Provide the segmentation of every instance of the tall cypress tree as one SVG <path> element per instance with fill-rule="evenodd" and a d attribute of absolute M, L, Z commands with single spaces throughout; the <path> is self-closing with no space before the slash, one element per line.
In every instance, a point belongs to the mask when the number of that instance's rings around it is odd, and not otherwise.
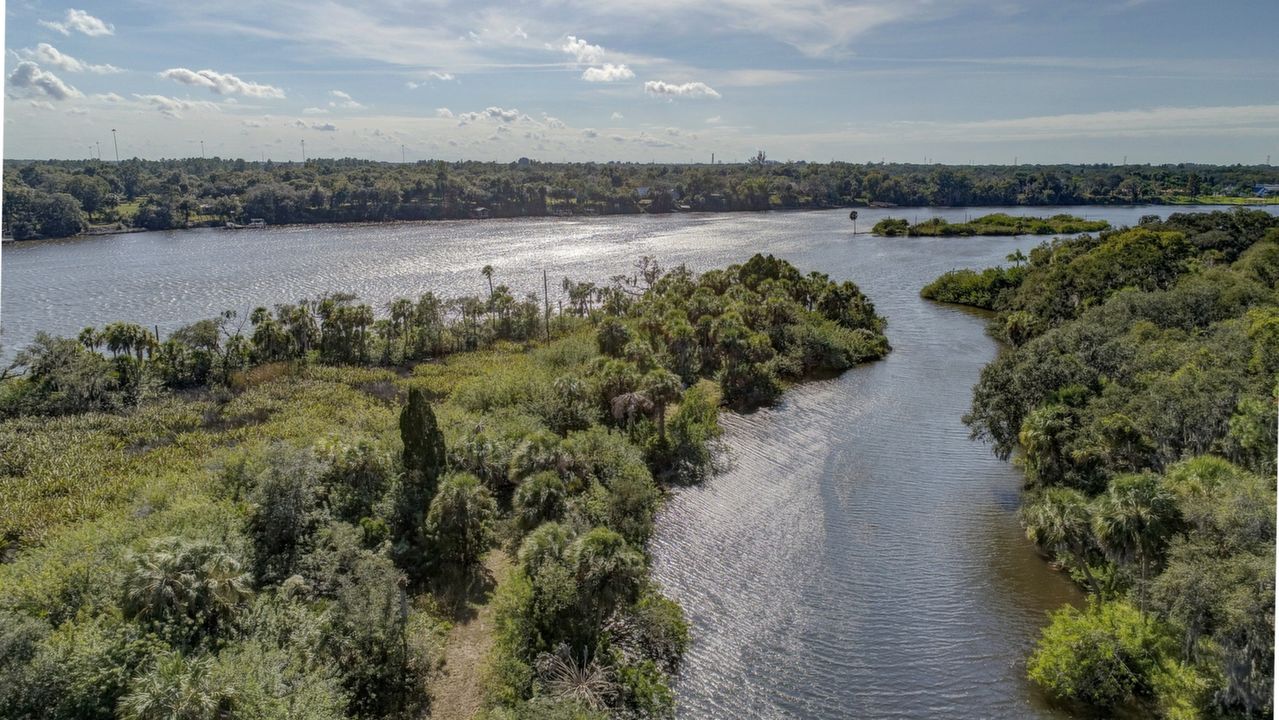
<path fill-rule="evenodd" d="M 419 388 L 414 388 L 409 391 L 408 400 L 400 415 L 400 431 L 403 444 L 403 462 L 404 472 L 397 504 L 398 533 L 402 540 L 414 542 L 419 534 L 428 506 L 436 491 L 438 480 L 445 467 L 446 459 L 444 438 L 424 391 Z"/>

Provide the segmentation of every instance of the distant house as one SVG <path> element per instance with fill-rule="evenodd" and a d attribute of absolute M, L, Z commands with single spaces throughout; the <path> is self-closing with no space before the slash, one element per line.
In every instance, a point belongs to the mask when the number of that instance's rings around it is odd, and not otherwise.
<path fill-rule="evenodd" d="M 1256 197 L 1262 197 L 1279 196 L 1279 184 L 1258 184 L 1254 186 L 1254 193 Z"/>
<path fill-rule="evenodd" d="M 472 217 L 475 219 L 487 219 L 490 217 L 490 213 L 488 209 L 484 207 L 477 207 L 472 210 Z"/>

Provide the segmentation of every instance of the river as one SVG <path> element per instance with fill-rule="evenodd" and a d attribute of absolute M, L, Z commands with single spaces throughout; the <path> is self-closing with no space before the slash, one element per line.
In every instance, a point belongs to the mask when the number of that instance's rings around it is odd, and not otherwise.
<path fill-rule="evenodd" d="M 159 326 L 162 335 L 194 319 L 346 289 L 376 304 L 431 289 L 446 296 L 487 291 L 483 265 L 518 292 L 541 292 L 543 269 L 556 285 L 563 275 L 603 282 L 644 254 L 700 271 L 743 260 L 756 250 L 780 255 L 802 268 L 857 282 L 887 318 L 893 351 L 886 359 L 791 390 L 777 407 L 725 419 L 726 470 L 702 486 L 675 491 L 660 515 L 652 549 L 656 581 L 686 608 L 695 637 L 677 688 L 682 718 L 1059 717 L 1026 682 L 1023 662 L 1050 610 L 1080 598 L 1073 587 L 1038 558 L 1015 521 L 1020 473 L 969 438 L 961 420 L 980 369 L 998 350 L 977 314 L 919 299 L 918 288 L 948 269 L 994 265 L 1016 248 L 1028 251 L 1043 238 L 876 238 L 863 233 L 884 216 L 965 218 L 995 208 L 861 210 L 856 237 L 845 211 L 469 221 L 372 226 L 279 227 L 258 231 L 199 230 L 6 244 L 0 257 L 4 355 L 30 340 L 38 330 L 71 335 L 86 325 L 125 320 Z M 1144 214 L 1191 210 L 1183 207 L 1001 208 L 1016 215 L 1068 212 L 1130 225 Z"/>

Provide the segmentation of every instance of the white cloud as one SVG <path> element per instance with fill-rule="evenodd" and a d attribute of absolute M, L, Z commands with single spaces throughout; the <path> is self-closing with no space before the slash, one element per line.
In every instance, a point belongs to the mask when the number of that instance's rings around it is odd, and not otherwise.
<path fill-rule="evenodd" d="M 80 91 L 64 82 L 54 74 L 39 67 L 36 63 L 29 61 L 20 61 L 8 78 L 9 87 L 24 91 L 28 94 L 45 96 L 52 99 L 60 101 L 84 96 Z"/>
<path fill-rule="evenodd" d="M 597 64 L 603 61 L 605 51 L 601 46 L 590 44 L 584 39 L 569 35 L 566 39 L 560 50 L 574 57 L 578 63 L 589 64 Z"/>
<path fill-rule="evenodd" d="M 532 118 L 516 109 L 506 109 L 494 106 L 490 106 L 484 110 L 476 112 L 467 112 L 457 115 L 460 125 L 483 120 L 489 120 L 504 123 L 510 123 L 518 121 L 532 121 Z"/>
<path fill-rule="evenodd" d="M 365 106 L 354 100 L 348 93 L 338 90 L 331 90 L 328 95 L 334 99 L 329 102 L 330 107 L 349 109 L 361 109 Z"/>
<path fill-rule="evenodd" d="M 30 106 L 37 109 L 48 110 L 53 110 L 55 109 L 52 103 L 46 101 L 32 100 L 28 102 Z"/>
<path fill-rule="evenodd" d="M 435 116 L 439 118 L 448 118 L 450 119 L 454 117 L 454 113 L 450 109 L 446 107 L 440 107 L 435 110 Z"/>
<path fill-rule="evenodd" d="M 205 87 L 217 94 L 241 94 L 252 97 L 265 98 L 285 98 L 284 91 L 277 87 L 244 80 L 232 74 L 218 72 L 208 69 L 196 71 L 185 68 L 171 68 L 160 73 L 160 77 L 170 79 L 183 84 L 200 87 Z"/>
<path fill-rule="evenodd" d="M 624 116 L 621 112 L 614 111 L 610 117 L 611 120 L 616 121 L 622 120 Z"/>
<path fill-rule="evenodd" d="M 549 128 L 560 129 L 567 127 L 566 123 L 559 119 L 544 113 L 542 115 L 544 124 Z"/>
<path fill-rule="evenodd" d="M 154 94 L 134 94 L 135 98 L 152 106 L 165 116 L 177 119 L 182 117 L 182 112 L 195 109 L 213 110 L 215 111 L 219 109 L 216 103 L 205 101 L 193 101 Z"/>
<path fill-rule="evenodd" d="M 307 107 L 302 110 L 303 115 L 319 115 L 328 114 L 329 110 L 324 108 L 316 107 Z"/>
<path fill-rule="evenodd" d="M 120 73 L 123 69 L 107 64 L 96 65 L 84 62 L 61 52 L 48 43 L 39 43 L 35 49 L 24 48 L 18 53 L 22 58 L 69 72 L 88 72 L 101 74 Z"/>
<path fill-rule="evenodd" d="M 599 136 L 598 132 L 592 128 L 586 128 L 581 131 L 585 137 L 593 139 Z"/>
<path fill-rule="evenodd" d="M 90 111 L 86 108 L 82 107 L 73 107 L 67 110 L 68 114 L 80 116 L 84 115 L 88 115 Z"/>
<path fill-rule="evenodd" d="M 445 72 L 433 71 L 428 74 L 434 79 L 444 81 L 451 81 L 455 79 L 455 76 L 451 73 Z"/>
<path fill-rule="evenodd" d="M 330 123 L 317 123 L 311 123 L 310 128 L 317 131 L 326 132 L 334 132 L 338 129 L 336 126 Z"/>
<path fill-rule="evenodd" d="M 63 22 L 40 20 L 38 24 L 68 36 L 74 31 L 93 37 L 114 35 L 114 26 L 95 17 L 82 10 L 74 9 L 68 9 Z"/>
<path fill-rule="evenodd" d="M 582 74 L 581 79 L 590 82 L 612 82 L 634 78 L 635 74 L 625 64 L 615 65 L 610 63 L 606 63 L 601 67 L 589 67 Z"/>
<path fill-rule="evenodd" d="M 264 123 L 262 121 L 247 119 L 243 120 L 241 124 L 245 127 L 254 128 L 259 128 L 264 127 Z"/>
<path fill-rule="evenodd" d="M 96 100 L 113 103 L 119 103 L 125 100 L 123 97 L 113 92 L 109 92 L 104 94 L 96 94 L 92 97 Z"/>
<path fill-rule="evenodd" d="M 721 116 L 717 115 L 710 117 L 706 118 L 705 123 L 713 125 L 721 123 Z"/>
<path fill-rule="evenodd" d="M 420 83 L 410 80 L 411 81 L 406 81 L 405 86 L 409 89 L 416 89 L 422 86 Z"/>
<path fill-rule="evenodd" d="M 652 95 L 669 99 L 678 98 L 720 98 L 721 94 L 703 82 L 688 82 L 680 84 L 674 84 L 661 81 L 647 81 L 644 85 L 645 92 Z"/>

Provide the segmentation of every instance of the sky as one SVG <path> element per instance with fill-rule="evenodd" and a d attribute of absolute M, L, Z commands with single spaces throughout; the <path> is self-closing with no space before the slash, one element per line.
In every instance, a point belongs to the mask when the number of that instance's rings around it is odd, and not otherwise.
<path fill-rule="evenodd" d="M 761 150 L 774 160 L 970 163 L 1263 163 L 1279 152 L 1279 2 L 1147 0 L 1089 2 L 1013 0 L 696 0 L 554 0 L 490 3 L 480 0 L 327 0 L 40 2 L 8 1 L 5 14 L 4 158 L 115 158 L 112 129 L 122 158 L 222 156 L 283 161 L 320 157 L 356 157 L 385 161 L 426 159 L 681 162 L 742 161 Z"/>

